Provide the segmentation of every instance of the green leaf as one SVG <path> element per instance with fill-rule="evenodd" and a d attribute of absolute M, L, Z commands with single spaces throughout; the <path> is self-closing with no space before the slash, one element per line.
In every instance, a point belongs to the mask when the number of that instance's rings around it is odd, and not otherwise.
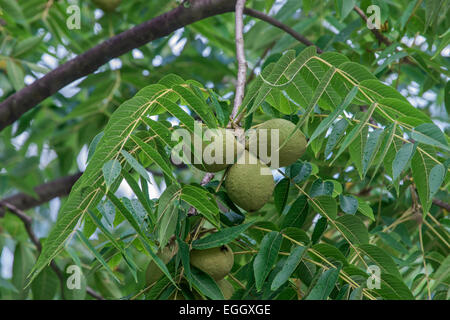
<path fill-rule="evenodd" d="M 83 233 L 77 230 L 76 232 L 79 238 L 89 250 L 102 265 L 106 270 L 113 278 L 113 279 L 119 283 L 120 283 L 120 281 L 113 272 L 107 263 L 103 258 L 99 252 L 91 245 L 89 241 L 83 234 Z"/>
<path fill-rule="evenodd" d="M 400 280 L 398 276 L 394 275 L 384 272 L 381 273 L 380 289 L 374 289 L 380 296 L 387 300 L 413 300 L 415 299 L 408 287 Z"/>
<path fill-rule="evenodd" d="M 320 179 L 315 180 L 311 186 L 310 193 L 309 191 L 309 196 L 314 198 L 315 197 L 323 195 L 327 195 L 331 196 L 333 194 L 334 186 L 333 182 L 329 181 L 323 181 L 323 180 L 319 178 Z"/>
<path fill-rule="evenodd" d="M 43 36 L 34 36 L 25 39 L 22 41 L 18 42 L 16 46 L 14 47 L 12 55 L 15 57 L 19 57 L 25 54 L 34 49 L 39 45 L 43 38 Z"/>
<path fill-rule="evenodd" d="M 280 148 L 282 148 L 285 143 L 289 140 L 290 136 L 294 134 L 295 130 L 299 128 L 305 123 L 306 123 L 315 106 L 327 88 L 330 84 L 332 79 L 336 72 L 336 67 L 331 67 L 325 74 L 319 83 L 314 92 L 313 97 L 306 108 L 305 112 L 300 120 L 297 124 L 295 129 L 293 130 L 285 141 Z"/>
<path fill-rule="evenodd" d="M 124 248 L 118 243 L 114 237 L 109 231 L 103 224 L 99 218 L 98 219 L 97 215 L 90 211 L 87 212 L 94 223 L 102 232 L 106 237 L 113 245 L 122 255 L 125 259 L 125 261 L 129 267 L 130 270 L 136 282 L 137 282 L 137 275 L 136 271 L 138 268 L 131 257 L 128 254 Z"/>
<path fill-rule="evenodd" d="M 368 133 L 368 127 L 366 126 L 357 134 L 355 139 L 350 143 L 349 147 L 349 151 L 350 157 L 359 174 L 360 178 L 363 179 L 363 163 L 364 149 L 366 145 Z"/>
<path fill-rule="evenodd" d="M 444 180 L 446 172 L 444 165 L 440 164 L 437 164 L 431 169 L 429 179 L 429 200 L 432 200 L 434 196 L 437 192 L 439 188 Z"/>
<path fill-rule="evenodd" d="M 305 299 L 308 300 L 326 300 L 332 291 L 337 281 L 339 276 L 340 268 L 336 269 L 337 268 L 332 268 L 322 273 L 317 282 L 313 288 Z"/>
<path fill-rule="evenodd" d="M 120 162 L 117 160 L 113 159 L 108 161 L 103 165 L 102 169 L 107 189 L 111 188 L 110 187 L 116 180 L 119 176 L 122 169 Z"/>
<path fill-rule="evenodd" d="M 295 246 L 291 251 L 289 256 L 284 264 L 282 268 L 277 274 L 272 282 L 271 287 L 271 291 L 275 291 L 283 285 L 290 277 L 300 263 L 302 259 L 307 251 L 307 247 Z"/>
<path fill-rule="evenodd" d="M 170 178 L 172 181 L 176 182 L 176 180 L 173 176 L 173 173 L 170 167 L 160 154 L 159 155 L 158 151 L 148 144 L 143 141 L 138 137 L 134 135 L 130 137 L 140 148 L 145 156 L 146 156 L 150 159 L 162 169 L 166 176 Z"/>
<path fill-rule="evenodd" d="M 320 123 L 309 139 L 308 144 L 309 144 L 316 138 L 326 130 L 330 127 L 330 126 L 337 118 L 348 106 L 351 103 L 358 92 L 358 87 L 354 86 L 352 89 L 347 95 L 342 103 L 330 114 L 322 121 Z"/>
<path fill-rule="evenodd" d="M 308 200 L 308 202 L 315 212 L 316 212 L 322 215 L 322 216 L 332 220 L 336 219 L 337 215 L 337 205 L 335 199 L 328 195 L 324 195 L 314 198 Z"/>
<path fill-rule="evenodd" d="M 339 13 L 340 19 L 340 21 L 343 21 L 349 14 L 353 9 L 353 8 L 356 4 L 356 0 L 336 0 L 336 5 Z"/>
<path fill-rule="evenodd" d="M 253 223 L 244 224 L 232 227 L 226 228 L 200 239 L 198 239 L 192 242 L 192 248 L 201 250 L 218 247 L 229 243 L 234 240 L 240 235 L 248 229 Z"/>
<path fill-rule="evenodd" d="M 406 117 L 411 117 L 416 119 L 423 123 L 428 123 L 432 122 L 430 118 L 423 112 L 413 107 L 408 101 L 404 101 L 403 96 L 401 99 L 395 98 L 384 98 L 379 101 L 379 105 L 382 110 L 388 114 L 391 118 L 398 119 Z"/>
<path fill-rule="evenodd" d="M 296 162 L 289 167 L 288 170 L 290 178 L 296 183 L 300 183 L 304 181 L 311 175 L 312 171 L 312 165 L 308 162 Z"/>
<path fill-rule="evenodd" d="M 327 219 L 328 218 L 322 217 L 316 222 L 311 238 L 312 243 L 314 244 L 318 242 L 328 226 Z"/>
<path fill-rule="evenodd" d="M 46 267 L 43 271 L 35 280 L 32 284 L 31 288 L 33 295 L 33 300 L 52 300 L 57 292 L 59 285 L 59 280 L 55 272 L 49 267 Z"/>
<path fill-rule="evenodd" d="M 190 185 L 185 185 L 182 189 L 181 195 L 181 199 L 189 204 L 195 208 L 210 222 L 214 225 L 218 226 L 219 213 L 219 209 L 215 201 L 212 196 L 209 192 L 202 188 Z"/>
<path fill-rule="evenodd" d="M 400 149 L 395 156 L 394 160 L 392 164 L 393 180 L 397 180 L 403 170 L 405 170 L 409 161 L 415 150 L 414 145 L 415 144 L 409 143 L 405 143 Z"/>
<path fill-rule="evenodd" d="M 373 179 L 378 171 L 378 170 L 382 163 L 388 152 L 394 137 L 395 132 L 397 124 L 396 122 L 386 127 L 385 132 L 383 140 L 381 144 L 381 153 L 374 171 L 373 170 L 372 179 Z"/>
<path fill-rule="evenodd" d="M 0 279 L 0 288 L 2 288 L 11 291 L 16 294 L 20 293 L 19 292 L 11 282 L 5 279 L 1 278 Z"/>
<path fill-rule="evenodd" d="M 404 254 L 408 254 L 408 250 L 398 241 L 392 236 L 388 233 L 382 232 L 380 231 L 376 233 L 385 243 L 399 252 L 403 253 Z"/>
<path fill-rule="evenodd" d="M 93 156 L 82 176 L 74 185 L 68 198 L 64 203 L 58 215 L 58 220 L 50 232 L 37 262 L 33 268 L 30 280 L 31 283 L 39 272 L 59 253 L 67 239 L 74 233 L 75 227 L 90 207 L 95 207 L 103 196 L 105 190 L 102 177 L 102 168 L 105 162 L 117 158 L 134 130 L 143 118 L 155 111 L 162 106 L 171 109 L 171 105 L 167 105 L 163 102 L 172 103 L 169 99 L 162 100 L 171 93 L 170 89 L 158 84 L 154 84 L 141 89 L 133 98 L 122 103 L 111 117 L 97 146 Z M 132 226 L 140 233 L 140 239 L 147 248 L 145 238 L 135 222 Z M 194 120 L 182 111 L 191 121 L 193 126 Z M 120 201 L 116 201 L 116 206 L 123 206 Z M 181 110 L 179 106 L 175 104 L 177 111 Z M 128 216 L 127 211 L 124 215 Z M 129 219 L 132 219 L 131 213 Z"/>
<path fill-rule="evenodd" d="M 339 197 L 340 206 L 342 210 L 343 211 L 348 214 L 352 215 L 355 214 L 358 208 L 358 201 L 355 197 L 351 195 L 347 196 L 341 194 Z"/>
<path fill-rule="evenodd" d="M 139 235 L 139 238 L 144 248 L 150 255 L 153 260 L 160 269 L 172 283 L 176 286 L 176 284 L 169 272 L 165 264 L 155 253 L 148 243 L 148 239 L 147 238 L 141 229 L 139 224 L 129 210 L 123 204 L 117 197 L 110 192 L 107 195 L 108 197 L 113 203 L 119 211 L 125 218 Z M 171 184 L 166 190 L 173 186 L 176 186 Z"/>
<path fill-rule="evenodd" d="M 382 139 L 381 138 L 384 131 L 383 129 L 377 129 L 369 133 L 368 138 L 364 147 L 363 157 L 362 161 L 363 171 L 363 175 L 364 177 L 367 173 L 367 172 L 371 166 L 380 147 Z"/>
<path fill-rule="evenodd" d="M 433 290 L 439 286 L 439 284 L 443 283 L 444 282 L 448 282 L 448 280 L 450 276 L 450 256 L 447 256 L 444 261 L 440 264 L 439 268 L 433 273 L 432 277 L 435 281 L 433 284 L 431 289 Z"/>
<path fill-rule="evenodd" d="M 217 124 L 214 116 L 211 111 L 209 107 L 203 99 L 201 99 L 196 95 L 189 89 L 184 86 L 180 85 L 174 85 L 173 89 L 185 102 L 187 106 L 195 112 L 203 121 L 209 128 L 217 128 Z M 192 87 L 195 88 L 197 87 Z"/>
<path fill-rule="evenodd" d="M 126 151 L 122 149 L 121 153 L 124 157 L 128 164 L 137 172 L 138 172 L 141 177 L 142 177 L 147 181 L 151 183 L 151 180 L 146 169 L 133 157 Z"/>
<path fill-rule="evenodd" d="M 331 262 L 338 262 L 345 266 L 349 264 L 348 263 L 345 257 L 341 251 L 334 246 L 326 243 L 320 243 L 313 245 L 312 248 L 313 249 L 319 253 L 320 255 L 324 257 Z M 323 263 L 323 261 L 321 257 L 315 253 L 311 252 L 310 251 L 310 256 L 316 261 Z"/>
<path fill-rule="evenodd" d="M 330 165 L 339 157 L 356 138 L 361 132 L 365 127 L 373 113 L 377 105 L 377 103 L 372 103 L 368 111 L 363 114 L 363 116 L 359 122 L 345 138 L 341 145 L 340 149 L 339 150 Z"/>
<path fill-rule="evenodd" d="M 224 300 L 223 294 L 218 286 L 214 280 L 207 274 L 196 268 L 191 265 L 192 282 L 193 286 L 203 294 L 209 298 L 216 300 Z"/>
<path fill-rule="evenodd" d="M 257 291 L 261 290 L 264 282 L 277 259 L 279 250 L 281 246 L 282 241 L 282 237 L 280 233 L 273 231 L 264 236 L 261 242 L 259 251 L 255 258 L 253 265 L 256 287 Z"/>
<path fill-rule="evenodd" d="M 88 163 L 92 157 L 94 153 L 98 143 L 103 136 L 104 134 L 104 132 L 102 131 L 96 135 L 89 146 L 87 160 Z"/>
<path fill-rule="evenodd" d="M 419 197 L 423 210 L 423 216 L 425 217 L 429 210 L 431 205 L 430 188 L 430 184 L 433 184 L 433 188 L 435 181 L 430 183 L 431 170 L 435 167 L 436 162 L 432 160 L 429 156 L 422 152 L 416 152 L 413 157 L 411 161 L 411 165 L 413 178 L 416 185 Z"/>
<path fill-rule="evenodd" d="M 228 116 L 226 116 L 226 112 L 227 113 L 219 102 L 216 94 L 213 90 L 209 89 L 208 90 L 212 103 L 213 106 L 216 112 L 216 115 L 218 120 L 222 127 L 224 127 L 227 125 L 228 121 Z"/>
<path fill-rule="evenodd" d="M 373 71 L 374 75 L 378 75 L 381 72 L 391 64 L 395 61 L 399 60 L 409 55 L 407 52 L 403 51 L 399 51 L 392 54 L 384 60 L 384 62 L 376 68 L 374 72 Z"/>
<path fill-rule="evenodd" d="M 342 232 L 350 242 L 352 244 L 365 244 L 369 243 L 369 236 L 368 231 L 361 219 L 356 216 L 350 215 L 345 215 L 338 217 L 335 221 L 335 223 L 340 232 Z"/>
<path fill-rule="evenodd" d="M 301 228 L 306 220 L 307 212 L 306 207 L 307 209 L 307 199 L 305 195 L 301 195 L 294 201 L 285 216 L 282 222 L 281 227 L 283 229 L 287 227 L 294 227 Z"/>
<path fill-rule="evenodd" d="M 192 282 L 193 280 L 191 269 L 190 260 L 190 256 L 189 245 L 185 243 L 185 242 L 178 238 L 177 237 L 177 241 L 179 248 L 180 255 L 185 275 L 188 280 L 188 281 Z"/>
<path fill-rule="evenodd" d="M 382 273 L 389 273 L 399 277 L 401 277 L 397 267 L 393 260 L 385 251 L 378 247 L 367 243 L 359 246 L 358 248 L 361 253 L 365 255 L 381 269 Z"/>
<path fill-rule="evenodd" d="M 166 189 L 160 197 L 158 204 L 157 224 L 158 232 L 158 239 L 160 243 L 160 247 L 162 248 L 166 245 L 168 240 L 174 233 L 178 222 L 179 210 L 177 202 L 180 196 L 180 191 L 178 185 L 171 185 Z"/>
<path fill-rule="evenodd" d="M 311 242 L 311 241 L 307 233 L 303 230 L 297 227 L 287 227 L 283 229 L 281 233 L 286 236 L 290 238 L 300 242 L 306 245 L 307 244 Z"/>
<path fill-rule="evenodd" d="M 445 107 L 447 111 L 447 114 L 450 114 L 450 81 L 447 81 L 446 85 L 444 91 L 445 89 L 444 95 Z M 450 33 L 449 31 L 449 35 L 450 37 Z"/>
<path fill-rule="evenodd" d="M 254 86 L 253 92 L 256 97 L 252 107 L 248 112 L 248 114 L 253 113 L 256 108 L 264 101 L 266 97 L 271 91 L 271 87 L 276 86 L 285 85 L 294 78 L 307 63 L 316 53 L 316 49 L 314 46 L 310 46 L 302 51 L 296 58 L 295 55 L 295 51 L 291 50 L 286 52 L 277 62 L 266 79 L 262 78 L 265 76 L 264 70 L 258 78 L 264 80 L 258 83 L 263 88 Z M 253 98 L 251 94 L 248 99 L 244 99 L 243 107 L 247 107 L 247 106 Z"/>
<path fill-rule="evenodd" d="M 373 211 L 369 204 L 365 201 L 359 198 L 357 198 L 358 202 L 358 211 L 369 218 L 373 221 L 375 221 L 375 218 L 373 214 Z"/>
<path fill-rule="evenodd" d="M 328 158 L 330 154 L 331 153 L 338 142 L 344 135 L 346 129 L 349 124 L 348 119 L 344 118 L 333 124 L 330 135 L 329 134 L 328 138 L 324 153 L 325 158 Z"/>
<path fill-rule="evenodd" d="M 275 187 L 274 192 L 274 200 L 275 206 L 279 214 L 282 214 L 284 208 L 286 204 L 289 192 L 290 183 L 290 179 L 286 178 L 280 180 Z"/>
<path fill-rule="evenodd" d="M 145 209 L 148 217 L 151 219 L 152 223 L 156 223 L 156 220 L 153 213 L 149 203 L 148 194 L 146 197 L 145 192 L 146 194 L 145 189 L 141 190 L 138 184 L 134 178 L 125 170 L 122 170 L 122 174 L 126 181 L 137 197 L 140 203 Z M 144 185 L 147 183 L 145 181 L 141 180 L 141 184 Z"/>
<path fill-rule="evenodd" d="M 11 83 L 14 89 L 17 91 L 21 90 L 25 85 L 24 82 L 24 74 L 22 68 L 15 62 L 11 59 L 7 59 L 6 66 L 6 70 Z"/>
<path fill-rule="evenodd" d="M 427 144 L 433 146 L 446 150 L 446 151 L 450 151 L 446 138 L 444 134 L 435 124 L 431 123 L 426 123 L 420 125 L 413 129 L 411 133 L 411 138 L 421 143 Z"/>
<path fill-rule="evenodd" d="M 12 283 L 19 293 L 16 295 L 17 299 L 25 299 L 28 293 L 28 288 L 26 288 L 26 281 L 27 275 L 30 271 L 35 261 L 33 254 L 26 244 L 18 242 L 15 249 L 14 254 L 13 266 L 12 271 Z"/>

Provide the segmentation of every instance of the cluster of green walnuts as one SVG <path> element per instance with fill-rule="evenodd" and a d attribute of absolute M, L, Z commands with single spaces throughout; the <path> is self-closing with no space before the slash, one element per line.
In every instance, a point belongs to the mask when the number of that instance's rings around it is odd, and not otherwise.
<path fill-rule="evenodd" d="M 215 172 L 226 170 L 225 187 L 230 198 L 236 205 L 249 212 L 259 210 L 272 196 L 275 184 L 270 169 L 275 169 L 272 162 L 267 163 L 267 158 L 270 158 L 272 139 L 271 130 L 277 130 L 277 136 L 279 140 L 275 145 L 279 146 L 278 157 L 278 167 L 288 166 L 293 163 L 304 154 L 307 144 L 304 134 L 291 122 L 284 119 L 272 119 L 258 125 L 241 145 L 243 148 L 238 148 L 238 139 L 223 128 L 219 128 L 224 133 L 216 136 L 220 137 L 211 141 L 202 141 L 200 149 L 204 150 L 212 143 L 225 149 L 227 144 L 233 146 L 233 164 L 227 161 L 225 152 L 220 156 L 216 162 L 192 161 L 194 166 L 202 171 Z M 226 278 L 234 264 L 234 255 L 232 250 L 227 244 L 218 247 L 201 250 L 195 249 L 190 250 L 190 264 L 213 278 L 221 290 L 225 299 L 230 299 L 234 292 L 233 286 Z M 146 286 L 152 286 L 164 275 L 152 259 L 147 268 L 146 275 Z M 158 252 L 158 256 L 165 264 L 169 263 L 179 250 L 176 242 L 171 242 Z M 267 150 L 266 165 L 258 157 L 259 148 L 265 145 Z M 171 299 L 185 299 L 184 295 L 177 291 L 168 298 Z M 188 149 L 187 154 L 192 160 L 196 157 L 193 152 Z M 201 299 L 197 292 L 191 292 L 194 299 Z M 251 147 L 253 143 L 257 146 L 256 151 Z"/>
<path fill-rule="evenodd" d="M 202 152 L 213 143 L 226 150 L 226 145 L 233 145 L 233 163 L 229 163 L 226 153 L 215 162 L 209 163 L 203 161 L 191 161 L 195 167 L 206 172 L 216 172 L 227 170 L 224 184 L 228 195 L 233 202 L 241 208 L 248 212 L 258 211 L 271 198 L 275 185 L 271 169 L 288 166 L 293 163 L 304 154 L 307 143 L 304 134 L 290 121 L 283 119 L 271 119 L 259 125 L 249 133 L 244 142 L 240 143 L 233 134 L 229 134 L 226 129 L 221 128 L 224 132 L 220 137 L 212 142 L 202 141 Z M 277 152 L 278 165 L 272 161 L 275 157 L 274 148 Z M 274 136 L 278 138 L 277 144 L 272 140 Z M 278 131 L 276 135 L 271 135 L 274 130 Z M 238 146 L 245 144 L 244 148 Z M 265 156 L 263 162 L 261 155 Z M 195 157 L 191 154 L 191 160 Z"/>

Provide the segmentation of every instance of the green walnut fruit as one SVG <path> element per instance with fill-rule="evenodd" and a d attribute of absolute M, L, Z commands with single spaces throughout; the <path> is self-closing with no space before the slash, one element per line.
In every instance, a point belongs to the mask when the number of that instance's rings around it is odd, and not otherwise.
<path fill-rule="evenodd" d="M 121 0 L 93 0 L 94 4 L 99 8 L 106 12 L 111 12 L 115 10 L 118 6 L 120 4 Z"/>
<path fill-rule="evenodd" d="M 236 161 L 238 154 L 242 153 L 245 147 L 239 143 L 235 137 L 232 131 L 224 128 L 220 128 L 218 129 L 203 130 L 201 145 L 196 147 L 195 142 L 195 138 L 193 134 L 191 136 L 191 142 L 190 149 L 186 143 L 183 147 L 183 149 L 188 158 L 190 163 L 200 170 L 207 172 L 217 172 L 225 169 Z"/>
<path fill-rule="evenodd" d="M 148 286 L 152 284 L 158 280 L 163 276 L 163 273 L 153 260 L 148 264 L 148 266 L 146 272 L 146 285 Z M 158 252 L 157 256 L 161 259 L 163 263 L 167 264 L 177 252 L 177 246 L 175 245 L 168 245 Z"/>
<path fill-rule="evenodd" d="M 224 245 L 219 247 L 202 250 L 193 249 L 190 253 L 190 263 L 195 267 L 210 275 L 210 276 L 216 280 L 220 280 L 224 278 L 231 270 L 233 266 L 234 262 L 234 256 L 230 246 Z"/>
<path fill-rule="evenodd" d="M 268 167 L 247 151 L 245 151 L 241 157 L 245 157 L 245 163 L 240 163 L 242 158 L 238 159 L 237 163 L 230 168 L 225 179 L 225 187 L 230 198 L 234 203 L 246 211 L 251 212 L 258 210 L 269 200 L 272 195 L 275 185 L 272 175 Z"/>
<path fill-rule="evenodd" d="M 223 295 L 226 300 L 229 300 L 232 296 L 234 293 L 234 288 L 231 283 L 227 280 L 226 279 L 222 279 L 218 281 L 217 282 L 217 283 L 222 292 Z"/>
<path fill-rule="evenodd" d="M 271 157 L 271 148 L 272 144 L 271 133 L 273 129 L 279 130 L 278 135 L 279 140 L 278 147 L 282 146 L 288 138 L 290 134 L 294 131 L 294 133 L 283 147 L 278 151 L 279 159 L 279 165 L 276 167 L 283 167 L 288 166 L 296 161 L 305 153 L 307 142 L 305 136 L 299 129 L 294 129 L 297 127 L 291 122 L 284 119 L 271 119 L 261 124 L 256 130 L 249 134 L 249 138 L 247 144 L 247 148 L 253 144 L 256 146 L 257 156 L 261 156 L 260 146 L 267 146 L 267 156 Z M 261 129 L 266 129 L 266 134 L 262 134 Z"/>

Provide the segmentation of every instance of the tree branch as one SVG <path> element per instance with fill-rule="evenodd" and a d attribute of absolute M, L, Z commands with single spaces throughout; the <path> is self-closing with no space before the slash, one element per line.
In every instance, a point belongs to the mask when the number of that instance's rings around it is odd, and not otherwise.
<path fill-rule="evenodd" d="M 234 106 L 231 113 L 231 117 L 234 122 L 235 118 L 239 108 L 241 106 L 244 96 L 245 86 L 246 80 L 247 64 L 245 56 L 244 46 L 243 29 L 243 15 L 245 4 L 245 0 L 237 0 L 235 10 L 235 33 L 236 55 L 238 66 L 236 90 L 234 101 Z"/>
<path fill-rule="evenodd" d="M 1 204 L 8 209 L 8 211 L 17 216 L 23 223 L 27 233 L 29 237 L 32 242 L 36 247 L 39 253 L 42 251 L 42 245 L 39 240 L 35 233 L 33 232 L 32 227 L 32 218 L 30 217 L 24 212 L 8 202 Z M 61 295 L 64 300 L 64 290 L 65 280 L 64 276 L 62 272 L 52 259 L 50 266 L 53 270 L 57 276 L 60 282 Z M 87 287 L 86 289 L 87 293 L 97 299 L 102 300 L 103 298 L 91 288 Z"/>
<path fill-rule="evenodd" d="M 235 11 L 235 0 L 191 0 L 188 7 L 183 5 L 121 33 L 107 40 L 72 59 L 48 73 L 43 77 L 10 96 L 0 103 L 0 131 L 19 119 L 24 113 L 30 110 L 44 100 L 74 81 L 90 74 L 109 61 L 122 55 L 149 42 L 168 35 L 178 29 L 195 22 L 216 15 Z M 267 22 L 283 30 L 307 46 L 314 44 L 291 28 L 265 14 L 249 8 L 245 8 L 244 13 Z M 317 52 L 323 52 L 318 47 Z"/>
<path fill-rule="evenodd" d="M 378 29 L 374 28 L 370 29 L 379 42 L 379 43 L 383 43 L 387 46 L 390 46 L 392 43 L 389 39 L 382 34 Z M 356 13 L 367 23 L 368 19 L 364 12 L 363 13 L 362 9 L 357 6 L 353 8 Z M 414 62 L 407 56 L 402 58 L 400 61 L 402 61 L 409 64 L 414 64 Z"/>
<path fill-rule="evenodd" d="M 293 29 L 277 20 L 263 13 L 253 9 L 249 8 L 245 8 L 244 11 L 245 14 L 259 19 L 267 22 L 280 29 L 284 31 L 300 42 L 308 46 L 316 46 L 317 50 L 317 53 L 322 53 L 323 51 L 309 40 L 305 37 L 297 32 Z"/>
<path fill-rule="evenodd" d="M 433 199 L 432 202 L 433 204 L 446 210 L 449 212 L 450 212 L 450 204 L 438 199 Z"/>
<path fill-rule="evenodd" d="M 82 54 L 70 60 L 24 88 L 10 96 L 0 104 L 0 131 L 18 119 L 26 112 L 67 85 L 80 78 L 90 74 L 109 61 L 145 44 L 154 40 L 168 35 L 174 31 L 185 26 L 205 18 L 224 13 L 234 11 L 235 0 L 191 0 L 189 7 L 183 5 L 121 33 L 105 41 Z"/>
<path fill-rule="evenodd" d="M 0 219 L 5 213 L 5 208 L 7 203 L 21 210 L 26 210 L 38 206 L 51 200 L 54 198 L 68 195 L 74 183 L 78 180 L 82 173 L 76 173 L 76 174 L 60 178 L 40 185 L 34 188 L 34 190 L 38 196 L 37 200 L 31 196 L 24 193 L 19 193 L 10 197 L 5 198 L 0 201 Z"/>
<path fill-rule="evenodd" d="M 392 43 L 389 39 L 379 32 L 379 30 L 375 28 L 369 30 L 371 30 L 371 31 L 378 40 L 380 43 L 384 43 L 386 46 L 390 46 Z M 362 9 L 357 6 L 355 6 L 354 9 L 354 11 L 358 13 L 363 20 L 367 23 L 368 19 L 364 12 L 363 13 Z"/>

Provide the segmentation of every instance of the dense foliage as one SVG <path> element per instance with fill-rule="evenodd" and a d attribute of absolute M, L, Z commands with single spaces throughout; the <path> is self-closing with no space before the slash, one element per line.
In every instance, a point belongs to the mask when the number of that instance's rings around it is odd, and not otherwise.
<path fill-rule="evenodd" d="M 273 171 L 276 184 L 272 199 L 257 212 L 246 212 L 232 203 L 222 182 L 227 171 L 218 172 L 210 182 L 201 183 L 205 173 L 190 165 L 174 165 L 169 158 L 175 144 L 170 134 L 180 126 L 193 132 L 196 120 L 210 128 L 227 127 L 233 103 L 236 72 L 233 12 L 204 19 L 125 54 L 48 98 L 0 133 L 0 194 L 2 199 L 20 192 L 36 197 L 35 186 L 83 170 L 68 197 L 61 197 L 25 211 L 32 220 L 32 229 L 42 243 L 42 253 L 29 238 L 30 233 L 16 212 L 0 213 L 0 298 L 5 299 L 88 299 L 86 287 L 108 299 L 172 299 L 176 298 L 223 299 L 225 294 L 216 280 L 190 263 L 190 250 L 204 250 L 227 245 L 234 253 L 234 265 L 226 278 L 233 288 L 232 299 L 448 299 L 450 295 L 449 145 L 447 116 L 450 112 L 448 0 L 378 1 L 248 0 L 246 6 L 265 13 L 303 35 L 318 47 L 305 45 L 271 24 L 245 15 L 245 52 L 249 68 L 245 97 L 238 113 L 246 130 L 272 118 L 284 118 L 296 124 L 308 138 L 307 152 L 294 164 Z M 70 59 L 114 35 L 181 5 L 175 1 L 124 1 L 112 12 L 103 12 L 90 1 L 0 0 L 0 95 L 1 101 Z M 367 14 L 369 5 L 378 5 L 381 15 L 380 40 L 353 7 Z M 68 30 L 66 7 L 77 3 L 81 9 L 81 29 Z M 84 272 L 79 289 L 68 289 L 66 268 L 75 265 Z M 150 284 L 145 273 L 150 262 L 160 277 Z M 380 286 L 370 287 L 373 268 L 379 271 Z M 170 246 L 172 254 L 161 254 Z"/>

